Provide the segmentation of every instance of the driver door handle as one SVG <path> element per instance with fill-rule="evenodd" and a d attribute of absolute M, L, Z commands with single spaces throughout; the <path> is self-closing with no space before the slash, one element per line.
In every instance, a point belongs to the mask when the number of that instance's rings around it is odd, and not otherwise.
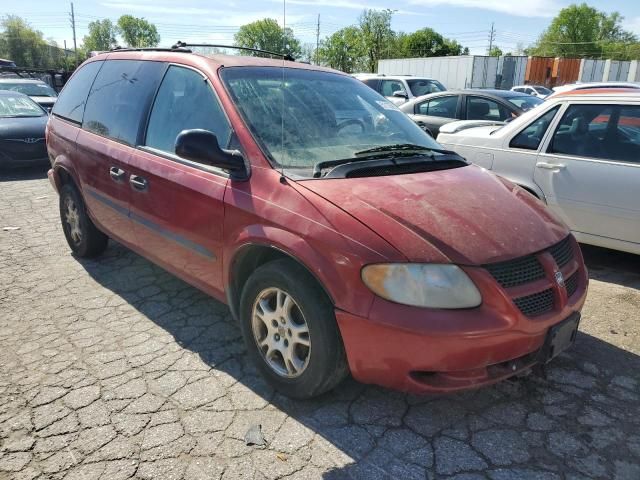
<path fill-rule="evenodd" d="M 536 168 L 539 168 L 557 171 L 562 170 L 566 168 L 566 164 L 556 164 L 544 162 L 540 162 L 536 163 Z"/>
<path fill-rule="evenodd" d="M 112 166 L 109 170 L 110 177 L 115 181 L 117 182 L 121 181 L 124 177 L 126 172 L 118 167 L 116 167 Z"/>
<path fill-rule="evenodd" d="M 148 181 L 144 178 L 140 176 L 136 175 L 131 175 L 129 181 L 132 187 L 135 189 L 139 191 L 143 191 L 147 189 L 148 187 Z"/>

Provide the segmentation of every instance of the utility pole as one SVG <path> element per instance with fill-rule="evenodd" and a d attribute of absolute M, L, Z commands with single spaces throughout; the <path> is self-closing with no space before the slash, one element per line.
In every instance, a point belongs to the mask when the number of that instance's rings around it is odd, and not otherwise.
<path fill-rule="evenodd" d="M 64 67 L 65 71 L 69 69 L 68 66 L 68 58 L 67 43 L 65 38 L 64 43 Z"/>
<path fill-rule="evenodd" d="M 316 65 L 320 64 L 319 63 L 319 46 L 320 26 L 320 14 L 318 14 L 317 21 L 316 40 L 315 61 Z"/>
<path fill-rule="evenodd" d="M 74 56 L 75 54 L 75 66 L 79 65 L 78 64 L 78 55 L 77 51 L 76 34 L 75 18 L 74 11 L 74 6 L 72 1 L 71 4 L 71 23 L 73 34 Z"/>
<path fill-rule="evenodd" d="M 488 55 L 491 55 L 491 52 L 493 47 L 493 43 L 495 39 L 495 35 L 494 22 L 492 22 L 491 27 L 489 38 L 489 42 Z"/>

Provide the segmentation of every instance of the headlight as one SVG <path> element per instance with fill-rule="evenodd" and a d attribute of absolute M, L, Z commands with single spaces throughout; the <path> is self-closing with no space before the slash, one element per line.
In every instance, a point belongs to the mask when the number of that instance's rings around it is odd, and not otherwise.
<path fill-rule="evenodd" d="M 376 264 L 367 266 L 362 269 L 362 279 L 369 289 L 381 297 L 394 302 L 413 306 L 435 308 L 451 309 L 470 308 L 479 306 L 482 299 L 480 293 L 470 278 L 457 265 L 441 264 Z"/>

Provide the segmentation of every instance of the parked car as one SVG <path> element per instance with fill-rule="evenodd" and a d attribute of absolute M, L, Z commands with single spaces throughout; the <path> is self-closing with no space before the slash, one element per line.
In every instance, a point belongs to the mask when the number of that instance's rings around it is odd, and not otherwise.
<path fill-rule="evenodd" d="M 15 78 L 0 78 L 0 90 L 10 90 L 19 92 L 27 95 L 45 109 L 45 110 L 50 111 L 57 98 L 57 93 L 52 87 L 42 80 Z"/>
<path fill-rule="evenodd" d="M 8 168 L 21 167 L 40 164 L 45 165 L 49 163 L 45 143 L 45 131 L 48 115 L 42 108 L 27 96 L 17 92 L 0 90 L 0 169 Z"/>
<path fill-rule="evenodd" d="M 504 90 L 478 89 L 468 89 L 442 92 L 423 96 L 410 101 L 400 106 L 400 109 L 430 135 L 436 138 L 442 125 L 459 120 L 480 120 L 484 122 L 500 123 L 511 120 L 526 111 L 542 103 L 540 99 L 526 94 Z"/>
<path fill-rule="evenodd" d="M 53 161 L 49 176 L 59 195 L 61 224 L 70 248 L 79 257 L 94 257 L 106 249 L 109 236 L 228 305 L 239 322 L 249 354 L 268 381 L 281 392 L 292 397 L 311 397 L 335 387 L 349 371 L 360 381 L 413 392 L 447 392 L 489 384 L 525 371 L 535 364 L 548 361 L 573 342 L 586 292 L 587 276 L 578 245 L 563 224 L 531 196 L 442 148 L 386 99 L 348 75 L 318 66 L 246 56 L 203 56 L 187 51 L 118 51 L 88 59 L 66 83 L 48 123 L 48 149 Z M 357 103 L 370 114 L 371 121 L 344 120 L 346 106 Z"/>
<path fill-rule="evenodd" d="M 405 75 L 389 76 L 385 74 L 355 74 L 354 76 L 395 104 L 400 105 L 412 99 L 428 94 L 437 92 L 446 91 L 446 87 L 437 80 L 428 78 Z"/>
<path fill-rule="evenodd" d="M 545 98 L 553 93 L 553 91 L 546 87 L 541 85 L 521 85 L 517 86 L 511 87 L 511 91 L 519 92 L 520 93 L 524 93 L 544 99 Z"/>
<path fill-rule="evenodd" d="M 625 82 L 609 81 L 607 82 L 580 82 L 558 86 L 553 88 L 553 95 L 565 93 L 570 91 L 583 90 L 603 89 L 620 88 L 640 89 L 640 82 Z"/>
<path fill-rule="evenodd" d="M 640 254 L 640 204 L 637 199 L 640 182 L 640 94 L 634 89 L 601 90 L 597 88 L 555 95 L 538 108 L 502 127 L 487 127 L 459 129 L 459 125 L 451 124 L 442 129 L 437 141 L 481 166 L 494 172 L 521 186 L 543 201 L 566 222 L 580 242 Z"/>

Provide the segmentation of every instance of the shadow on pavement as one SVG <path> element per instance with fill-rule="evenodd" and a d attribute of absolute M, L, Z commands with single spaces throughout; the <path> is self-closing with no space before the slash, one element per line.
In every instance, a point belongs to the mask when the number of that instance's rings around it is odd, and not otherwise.
<path fill-rule="evenodd" d="M 360 478 L 365 479 L 388 478 L 406 479 L 445 478 L 458 473 L 491 472 L 491 478 L 562 478 L 569 472 L 600 478 L 614 478 L 618 460 L 640 462 L 640 395 L 640 357 L 581 332 L 573 349 L 557 358 L 549 368 L 546 377 L 534 376 L 504 382 L 494 387 L 448 396 L 419 397 L 360 384 L 350 379 L 320 398 L 309 401 L 293 401 L 274 392 L 247 362 L 240 332 L 226 307 L 116 243 L 112 241 L 105 255 L 97 260 L 79 260 L 84 268 L 98 283 L 111 290 L 173 336 L 179 345 L 196 353 L 216 371 L 226 373 L 259 396 L 321 437 L 319 445 L 326 445 L 324 458 L 314 458 L 315 465 L 323 464 L 326 479 Z M 605 270 L 632 263 L 634 259 L 607 252 L 592 252 L 587 247 L 586 256 L 594 275 L 606 276 Z M 282 429 L 269 432 L 268 411 L 260 410 L 257 417 L 262 424 L 269 447 L 277 451 L 296 438 L 279 438 Z"/>
<path fill-rule="evenodd" d="M 35 180 L 47 178 L 47 172 L 50 167 L 48 164 L 41 166 L 35 166 L 23 168 L 9 169 L 2 169 L 0 166 L 0 183 L 3 182 L 25 180 Z"/>
<path fill-rule="evenodd" d="M 581 244 L 583 254 L 591 279 L 617 284 L 633 288 L 640 289 L 640 255 L 636 255 L 629 253 L 593 246 Z"/>

